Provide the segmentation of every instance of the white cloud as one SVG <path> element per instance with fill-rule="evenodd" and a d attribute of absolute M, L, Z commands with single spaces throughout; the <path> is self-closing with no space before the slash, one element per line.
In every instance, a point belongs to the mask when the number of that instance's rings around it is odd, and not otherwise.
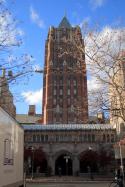
<path fill-rule="evenodd" d="M 5 0 L 0 0 L 0 4 L 5 3 L 7 1 Z"/>
<path fill-rule="evenodd" d="M 30 8 L 30 17 L 33 23 L 35 23 L 38 27 L 43 28 L 45 28 L 45 24 L 43 20 L 41 19 L 39 15 L 36 11 L 31 5 Z"/>
<path fill-rule="evenodd" d="M 88 91 L 94 91 L 100 89 L 101 85 L 99 83 L 96 79 L 97 78 L 93 77 L 87 81 L 88 87 Z"/>
<path fill-rule="evenodd" d="M 105 2 L 105 0 L 90 0 L 90 3 L 93 9 L 95 9 L 103 6 Z"/>
<path fill-rule="evenodd" d="M 91 19 L 90 19 L 89 15 L 88 17 L 85 17 L 79 25 L 82 29 L 83 27 L 83 26 L 89 23 Z"/>
<path fill-rule="evenodd" d="M 31 104 L 35 104 L 33 105 L 37 104 L 41 105 L 42 101 L 42 89 L 35 91 L 30 91 L 24 92 L 21 94 L 25 100 L 25 102 L 29 104 L 30 105 Z"/>

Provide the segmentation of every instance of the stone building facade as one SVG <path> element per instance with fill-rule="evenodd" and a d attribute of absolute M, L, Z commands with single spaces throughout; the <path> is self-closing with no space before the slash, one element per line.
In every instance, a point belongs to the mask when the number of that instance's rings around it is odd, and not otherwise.
<path fill-rule="evenodd" d="M 94 124 L 96 125 L 88 124 L 64 124 L 56 125 L 24 125 L 25 135 L 25 149 L 30 151 L 24 161 L 27 163 L 27 167 L 29 170 L 30 163 L 34 157 L 33 163 L 34 173 L 36 173 L 38 167 L 40 172 L 45 174 L 47 167 L 51 168 L 51 175 L 59 175 L 59 167 L 61 170 L 61 175 L 77 175 L 83 173 L 88 173 L 89 166 L 93 173 L 100 173 L 105 171 L 108 175 L 114 168 L 114 154 L 113 145 L 116 140 L 116 132 L 114 128 L 110 125 L 102 124 Z M 38 152 L 40 155 L 40 151 L 42 151 L 39 160 Z M 28 160 L 30 161 L 28 164 Z M 46 168 L 45 164 L 46 162 Z"/>
<path fill-rule="evenodd" d="M 42 114 L 37 114 L 36 111 L 36 106 L 34 105 L 29 105 L 28 113 L 26 114 L 16 114 L 16 119 L 21 125 L 25 124 L 30 125 L 41 124 L 42 122 Z"/>
<path fill-rule="evenodd" d="M 44 77 L 43 78 L 43 105 L 42 110 L 43 120 L 43 124 L 39 125 L 37 123 L 33 125 L 31 124 L 23 124 L 25 135 L 25 166 L 28 174 L 33 172 L 38 174 L 41 173 L 47 173 L 47 171 L 53 175 L 78 175 L 82 173 L 91 173 L 89 172 L 99 173 L 104 172 L 108 174 L 114 170 L 114 156 L 113 145 L 116 140 L 116 129 L 111 125 L 107 125 L 102 123 L 104 120 L 99 121 L 103 124 L 87 124 L 88 120 L 88 104 L 86 68 L 84 50 L 84 40 L 83 42 L 81 31 L 79 27 L 72 27 L 65 16 L 61 22 L 58 28 L 52 27 L 49 30 L 48 37 L 46 41 L 45 52 Z M 83 53 L 74 51 L 73 45 L 76 40 L 79 42 Z"/>
<path fill-rule="evenodd" d="M 88 119 L 88 108 L 87 87 L 86 68 L 85 59 L 85 55 L 78 52 L 77 55 L 73 55 L 76 48 L 72 48 L 75 41 L 79 41 L 82 51 L 84 50 L 84 43 L 81 32 L 80 27 L 72 27 L 68 21 L 65 16 L 60 23 L 58 28 L 50 27 L 45 47 L 45 62 L 44 67 L 43 90 L 43 124 L 68 124 L 75 123 L 79 124 L 83 123 L 87 123 Z"/>

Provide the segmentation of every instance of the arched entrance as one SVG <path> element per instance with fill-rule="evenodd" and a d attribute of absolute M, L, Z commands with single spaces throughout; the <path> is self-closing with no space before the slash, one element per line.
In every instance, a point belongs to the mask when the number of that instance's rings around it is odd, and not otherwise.
<path fill-rule="evenodd" d="M 89 150 L 85 150 L 87 151 L 82 152 L 80 156 L 80 173 L 85 173 L 98 172 L 98 163 L 97 165 L 98 161 L 98 153 L 95 151 Z"/>
<path fill-rule="evenodd" d="M 63 175 L 67 176 L 72 175 L 72 160 L 70 154 L 62 154 L 56 159 L 55 164 L 55 174 L 58 175 Z"/>
<path fill-rule="evenodd" d="M 25 148 L 24 151 L 24 156 L 25 166 L 26 174 L 28 175 L 32 173 L 33 172 L 34 174 L 47 173 L 48 165 L 46 155 L 44 151 L 43 152 L 42 148 L 36 149 L 38 148 L 34 148 L 30 147 L 29 148 Z"/>

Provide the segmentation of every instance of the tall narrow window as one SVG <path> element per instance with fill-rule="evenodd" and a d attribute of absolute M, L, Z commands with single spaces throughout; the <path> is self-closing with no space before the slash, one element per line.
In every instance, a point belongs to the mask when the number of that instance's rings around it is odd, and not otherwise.
<path fill-rule="evenodd" d="M 75 87 L 77 84 L 76 80 L 74 78 L 73 83 Z"/>
<path fill-rule="evenodd" d="M 70 95 L 70 89 L 67 90 L 68 95 Z"/>
<path fill-rule="evenodd" d="M 78 94 L 77 93 L 77 91 L 75 87 L 74 89 L 74 95 Z"/>
<path fill-rule="evenodd" d="M 54 95 L 56 95 L 56 89 L 54 89 Z"/>
<path fill-rule="evenodd" d="M 63 91 L 61 87 L 60 91 L 60 95 L 63 95 Z"/>
<path fill-rule="evenodd" d="M 14 157 L 14 153 L 13 144 L 11 140 L 7 139 L 5 139 L 4 144 L 4 165 L 13 165 Z"/>

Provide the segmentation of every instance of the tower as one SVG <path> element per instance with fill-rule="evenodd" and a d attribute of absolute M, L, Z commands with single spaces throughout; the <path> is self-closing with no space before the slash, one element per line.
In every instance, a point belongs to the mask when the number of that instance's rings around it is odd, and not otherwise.
<path fill-rule="evenodd" d="M 60 124 L 87 123 L 88 119 L 88 107 L 87 86 L 86 69 L 84 49 L 84 42 L 82 38 L 81 29 L 77 26 L 73 28 L 65 16 L 64 16 L 61 22 L 57 28 L 53 27 L 50 27 L 47 38 L 45 46 L 45 62 L 44 67 L 43 90 L 43 108 L 42 106 L 43 114 L 43 124 Z M 75 41 L 79 41 L 80 46 L 82 50 L 75 50 Z"/>
<path fill-rule="evenodd" d="M 13 96 L 10 90 L 9 89 L 9 85 L 7 80 L 6 73 L 5 69 L 2 69 L 2 76 L 0 76 L 0 107 L 2 107 L 8 114 L 14 118 L 15 118 L 16 114 L 16 108 L 13 101 Z"/>

